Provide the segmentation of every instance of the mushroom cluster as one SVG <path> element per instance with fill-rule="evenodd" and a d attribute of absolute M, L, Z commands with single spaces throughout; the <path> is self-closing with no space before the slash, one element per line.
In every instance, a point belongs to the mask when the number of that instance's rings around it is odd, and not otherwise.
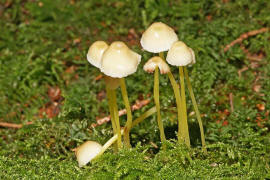
<path fill-rule="evenodd" d="M 114 143 L 115 151 L 122 147 L 122 134 L 124 138 L 124 146 L 130 149 L 130 132 L 131 128 L 155 113 L 157 113 L 157 122 L 160 132 L 160 137 L 163 149 L 166 149 L 165 143 L 166 139 L 161 115 L 161 111 L 159 85 L 159 74 L 167 74 L 172 86 L 176 101 L 178 125 L 178 143 L 184 143 L 190 148 L 190 142 L 187 115 L 185 88 L 185 81 L 186 79 L 188 89 L 196 115 L 200 128 L 203 151 L 206 152 L 204 133 L 201 117 L 198 108 L 189 78 L 186 66 L 195 63 L 195 52 L 183 42 L 178 40 L 178 36 L 172 28 L 165 24 L 160 22 L 155 22 L 143 33 L 140 42 L 143 49 L 152 53 L 159 53 L 159 56 L 154 56 L 147 61 L 143 67 L 144 71 L 150 73 L 154 73 L 154 86 L 153 93 L 155 106 L 151 108 L 133 121 L 132 114 L 125 82 L 126 77 L 136 72 L 141 60 L 141 56 L 127 47 L 125 43 L 120 41 L 116 41 L 109 45 L 103 41 L 95 41 L 90 47 L 87 54 L 87 59 L 89 63 L 98 68 L 104 75 L 109 109 L 114 136 L 103 145 L 93 141 L 87 141 L 74 150 L 80 167 L 85 165 L 102 154 Z M 127 113 L 127 120 L 123 129 L 121 129 L 118 110 L 116 90 L 120 86 L 122 96 Z M 180 84 L 177 83 L 172 73 L 168 64 L 179 67 Z M 168 50 L 166 58 L 163 55 Z"/>
<path fill-rule="evenodd" d="M 160 131 L 161 142 L 165 142 L 165 136 L 162 122 L 160 112 L 159 94 L 158 85 L 158 68 L 162 74 L 168 74 L 173 90 L 175 95 L 178 113 L 178 140 L 180 143 L 184 142 L 189 148 L 190 146 L 189 130 L 188 128 L 187 113 L 185 91 L 185 84 L 184 79 L 186 79 L 189 91 L 196 114 L 197 119 L 199 123 L 201 135 L 202 144 L 204 152 L 206 152 L 205 143 L 204 132 L 200 114 L 198 108 L 192 88 L 189 78 L 188 73 L 186 66 L 195 63 L 195 55 L 194 51 L 190 48 L 183 42 L 178 40 L 177 35 L 172 28 L 165 24 L 161 22 L 156 22 L 151 25 L 148 28 L 143 34 L 141 40 L 141 45 L 143 49 L 152 53 L 159 53 L 159 60 L 156 56 L 154 63 L 152 58 L 144 65 L 144 71 L 151 72 L 155 71 L 154 86 L 154 98 L 157 110 L 157 119 Z M 165 51 L 168 51 L 166 58 L 166 60 L 170 65 L 179 67 L 180 85 L 181 92 L 179 88 L 174 77 L 165 61 L 164 54 Z"/>

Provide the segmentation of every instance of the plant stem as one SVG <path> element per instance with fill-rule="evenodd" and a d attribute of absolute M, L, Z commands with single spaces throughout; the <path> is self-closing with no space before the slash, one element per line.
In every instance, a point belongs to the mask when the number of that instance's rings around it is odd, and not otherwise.
<path fill-rule="evenodd" d="M 181 99 L 179 87 L 176 82 L 175 78 L 174 78 L 172 73 L 170 72 L 169 71 L 168 76 L 169 78 L 175 95 L 177 108 L 178 114 L 177 113 L 178 117 L 178 132 L 177 134 L 178 138 L 178 142 L 181 143 L 182 143 L 184 138 L 183 137 L 183 132 L 182 134 L 183 130 L 182 125 L 183 119 L 182 114 L 183 114 L 181 106 Z"/>
<path fill-rule="evenodd" d="M 112 97 L 111 92 L 112 90 L 108 88 L 108 85 L 106 85 L 106 90 L 108 102 L 109 108 L 111 119 L 114 136 L 117 132 L 116 125 L 115 123 L 114 112 L 114 111 L 112 103 Z M 114 147 L 114 151 L 117 152 L 118 146 L 117 148 L 117 144 L 115 144 Z"/>
<path fill-rule="evenodd" d="M 161 118 L 160 109 L 159 92 L 159 71 L 158 67 L 155 68 L 154 79 L 154 100 L 156 105 L 157 113 L 157 119 L 158 125 L 160 132 L 160 136 L 162 144 L 162 146 L 165 150 L 166 148 L 164 143 L 166 140 L 164 130 L 163 124 Z"/>
<path fill-rule="evenodd" d="M 152 107 L 152 108 L 148 110 L 139 117 L 132 122 L 132 127 L 136 126 L 138 124 L 156 112 L 156 107 Z M 118 138 L 118 134 L 116 134 L 106 142 L 103 146 L 101 150 L 98 154 L 94 159 L 96 159 L 106 151 Z M 121 134 L 125 133 L 124 132 L 124 130 L 121 130 Z"/>
<path fill-rule="evenodd" d="M 132 115 L 131 108 L 129 103 L 126 87 L 125 80 L 126 79 L 122 78 L 121 77 L 120 82 L 121 91 L 124 102 L 127 112 L 127 121 L 125 126 L 124 135 L 124 140 L 125 146 L 129 148 L 131 147 L 130 142 L 130 135 L 129 135 L 132 124 Z"/>
<path fill-rule="evenodd" d="M 187 82 L 187 86 L 189 91 L 189 95 L 190 94 L 193 105 L 196 115 L 197 119 L 199 124 L 201 137 L 202 144 L 202 148 L 205 154 L 206 153 L 207 153 L 206 145 L 205 141 L 203 125 L 200 114 L 197 104 L 194 93 L 193 92 L 192 86 L 190 81 L 189 78 L 188 72 L 186 67 L 184 68 L 184 72 Z"/>
<path fill-rule="evenodd" d="M 184 120 L 182 116 L 183 116 L 183 114 L 181 106 L 181 97 L 179 87 L 177 84 L 177 83 L 173 75 L 170 70 L 170 72 L 168 72 L 168 76 L 170 80 L 170 82 L 172 86 L 176 100 L 177 109 L 178 115 L 178 132 L 177 134 L 178 138 L 178 142 L 181 143 L 182 143 L 184 139 L 183 134 L 183 128 L 182 123 Z M 159 55 L 165 62 L 164 57 L 164 53 L 162 51 Z"/>
<path fill-rule="evenodd" d="M 181 87 L 181 101 L 182 105 L 181 106 L 183 110 L 182 109 L 183 115 L 183 120 L 184 118 L 183 125 L 182 123 L 183 129 L 184 141 L 189 148 L 190 146 L 190 142 L 188 126 L 187 117 L 186 100 L 185 93 L 185 89 L 184 76 L 183 67 L 181 66 L 179 66 L 180 83 Z"/>
<path fill-rule="evenodd" d="M 117 100 L 116 94 L 115 90 L 111 90 L 112 99 L 112 103 L 114 112 L 114 117 L 117 131 L 118 137 L 117 141 L 118 147 L 118 148 L 122 148 L 122 142 L 121 131 L 119 117 L 118 111 Z"/>

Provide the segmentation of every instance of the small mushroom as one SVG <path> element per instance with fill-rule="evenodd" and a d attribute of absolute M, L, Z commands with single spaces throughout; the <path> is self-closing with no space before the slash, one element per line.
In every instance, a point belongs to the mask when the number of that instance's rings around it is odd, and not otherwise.
<path fill-rule="evenodd" d="M 186 105 L 185 90 L 184 77 L 186 78 L 188 89 L 190 94 L 194 109 L 196 113 L 197 118 L 200 128 L 202 145 L 204 152 L 206 152 L 205 143 L 204 132 L 201 118 L 196 101 L 192 88 L 189 78 L 187 69 L 185 66 L 196 63 L 195 62 L 195 54 L 193 50 L 187 46 L 184 42 L 180 41 L 176 41 L 172 46 L 168 52 L 166 59 L 169 64 L 179 67 L 179 71 L 181 88 L 181 102 L 183 109 L 184 121 L 181 123 L 183 124 L 182 129 L 180 132 L 184 133 L 183 135 L 185 139 L 184 140 L 189 147 L 190 145 L 189 134 L 188 130 L 187 115 Z"/>
<path fill-rule="evenodd" d="M 164 56 L 164 51 L 165 51 L 169 50 L 173 43 L 179 40 L 176 34 L 172 28 L 165 24 L 160 22 L 156 22 L 151 25 L 142 35 L 141 41 L 141 46 L 146 50 L 153 53 L 159 53 L 159 55 L 165 63 Z M 170 80 L 175 95 L 178 113 L 178 131 L 180 131 L 181 124 L 182 120 L 181 121 L 182 116 L 182 112 L 179 88 L 173 75 L 170 70 L 167 74 Z M 178 135 L 178 139 L 181 139 L 180 135 L 179 137 Z"/>
<path fill-rule="evenodd" d="M 97 41 L 93 43 L 90 47 L 87 54 L 87 59 L 89 63 L 98 68 L 100 68 L 101 64 L 102 54 L 103 56 L 104 51 L 108 48 L 108 44 L 106 42 L 102 41 Z"/>
<path fill-rule="evenodd" d="M 131 128 L 132 122 L 132 115 L 130 106 L 129 102 L 124 78 L 129 75 L 135 73 L 139 64 L 141 60 L 141 56 L 131 50 L 123 42 L 117 41 L 112 43 L 109 47 L 104 53 L 102 57 L 101 66 L 101 72 L 108 76 L 106 83 L 109 89 L 111 89 L 109 94 L 112 100 L 111 108 L 113 109 L 117 131 L 118 137 L 118 146 L 121 147 L 121 142 L 120 125 L 117 105 L 116 100 L 115 88 L 112 88 L 114 81 L 119 81 L 123 98 L 127 112 L 127 121 L 125 126 L 124 137 L 125 146 L 130 147 L 130 142 L 129 133 Z"/>
<path fill-rule="evenodd" d="M 160 132 L 160 137 L 162 144 L 163 148 L 166 148 L 164 143 L 166 140 L 163 124 L 161 117 L 160 109 L 159 90 L 159 72 L 160 70 L 161 74 L 166 74 L 171 71 L 170 70 L 169 66 L 163 60 L 163 59 L 158 56 L 155 56 L 148 60 L 143 69 L 147 72 L 149 73 L 153 73 L 155 70 L 154 79 L 154 100 L 156 105 L 157 113 L 157 119 L 158 125 Z"/>
<path fill-rule="evenodd" d="M 89 63 L 96 67 L 100 69 L 101 65 L 101 62 L 103 54 L 108 47 L 109 47 L 107 43 L 103 41 L 95 41 L 90 47 L 87 54 L 87 59 Z M 112 106 L 112 100 L 110 95 L 109 97 L 110 91 L 106 85 L 106 91 L 108 99 L 109 108 L 110 112 L 112 125 L 114 134 L 116 134 L 117 131 L 115 123 L 113 109 L 111 108 Z M 117 88 L 119 85 L 119 81 L 117 80 L 110 80 L 110 84 L 111 88 Z M 106 80 L 110 77 L 105 77 L 105 82 L 109 80 Z M 115 151 L 117 150 L 117 146 L 116 145 Z"/>
<path fill-rule="evenodd" d="M 140 42 L 141 42 L 142 47 L 147 51 L 154 53 L 165 52 L 163 51 L 168 51 L 171 46 L 174 42 L 178 40 L 178 38 L 176 34 L 172 28 L 165 24 L 161 22 L 156 22 L 151 25 L 148 28 L 143 34 Z"/>
<path fill-rule="evenodd" d="M 167 74 L 170 70 L 169 66 L 158 56 L 155 56 L 148 60 L 146 64 L 145 64 L 143 68 L 144 70 L 145 71 L 149 73 L 153 73 L 155 70 L 157 66 L 161 74 Z"/>
<path fill-rule="evenodd" d="M 77 160 L 79 164 L 79 167 L 81 167 L 87 164 L 88 163 L 98 155 L 102 149 L 102 145 L 94 141 L 87 141 L 75 149 L 75 153 Z"/>
<path fill-rule="evenodd" d="M 76 157 L 80 167 L 84 166 L 85 165 L 92 160 L 97 158 L 103 154 L 118 138 L 118 134 L 116 134 L 112 137 L 102 146 L 98 143 L 94 141 L 87 141 L 78 147 L 74 149 Z M 134 127 L 145 119 L 154 114 L 155 112 L 156 114 L 156 107 L 153 107 L 151 108 L 145 112 L 139 117 L 133 121 L 131 126 Z M 121 132 L 121 136 L 124 132 L 124 131 L 122 128 Z"/>

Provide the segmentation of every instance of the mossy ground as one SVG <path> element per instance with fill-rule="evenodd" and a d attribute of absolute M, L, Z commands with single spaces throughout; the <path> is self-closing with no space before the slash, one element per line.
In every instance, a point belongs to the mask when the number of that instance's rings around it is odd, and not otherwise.
<path fill-rule="evenodd" d="M 262 33 L 244 40 L 242 44 L 250 53 L 245 52 L 237 44 L 224 53 L 223 48 L 243 33 L 264 27 L 270 27 L 270 2 L 266 0 L 251 1 L 247 0 L 186 1 L 151 0 L 93 1 L 29 0 L 0 0 L 0 121 L 15 123 L 34 122 L 20 129 L 0 128 L 0 179 L 137 179 L 259 179 L 270 178 L 269 168 L 270 164 L 270 123 L 269 119 L 270 101 L 270 32 Z M 130 102 L 134 103 L 138 99 L 151 98 L 150 104 L 134 113 L 135 118 L 154 105 L 152 99 L 153 76 L 143 72 L 142 67 L 151 54 L 142 51 L 139 44 L 140 35 L 147 26 L 154 21 L 161 21 L 175 28 L 181 40 L 194 49 L 197 57 L 197 63 L 189 68 L 193 86 L 203 118 L 208 149 L 208 155 L 202 154 L 198 127 L 190 99 L 188 103 L 189 123 L 192 147 L 191 151 L 175 143 L 177 128 L 175 102 L 172 89 L 167 76 L 161 76 L 160 84 L 162 115 L 168 140 L 168 150 L 163 151 L 150 144 L 156 143 L 160 148 L 158 130 L 155 116 L 147 119 L 131 131 L 133 150 L 123 150 L 115 155 L 110 150 L 94 163 L 82 168 L 78 167 L 72 149 L 86 140 L 95 140 L 104 144 L 112 135 L 110 122 L 92 129 L 91 124 L 96 122 L 96 117 L 102 117 L 108 114 L 107 100 L 104 96 L 104 81 L 94 79 L 101 73 L 86 61 L 86 54 L 89 46 L 96 40 L 105 40 L 109 42 L 116 40 L 123 40 L 134 50 L 144 56 L 136 74 L 126 78 Z M 61 88 L 61 97 L 50 98 L 47 91 L 53 87 Z M 255 62 L 249 59 L 250 54 L 260 55 Z M 233 95 L 233 112 L 231 112 L 229 94 Z M 120 92 L 118 92 L 119 106 L 123 108 Z M 172 67 L 175 77 L 178 77 L 177 69 Z M 246 68 L 239 77 L 239 69 Z M 120 121 L 125 124 L 125 115 Z M 54 118 L 46 117 L 57 114 Z M 58 103 L 55 108 L 53 101 Z"/>

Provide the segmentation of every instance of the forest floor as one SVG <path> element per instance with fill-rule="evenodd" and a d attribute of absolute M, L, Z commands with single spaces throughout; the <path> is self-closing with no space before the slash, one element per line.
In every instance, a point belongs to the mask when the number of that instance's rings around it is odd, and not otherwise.
<path fill-rule="evenodd" d="M 129 0 L 115 1 L 98 0 L 86 1 L 72 0 L 68 1 L 56 0 L 0 0 L 0 148 L 0 179 L 180 179 L 259 179 L 270 178 L 270 122 L 269 117 L 270 103 L 270 1 L 260 0 L 252 2 L 245 0 L 187 1 L 151 0 Z M 109 115 L 104 82 L 98 69 L 90 65 L 85 58 L 89 47 L 95 40 L 103 40 L 109 43 L 118 40 L 124 41 L 127 45 L 143 57 L 136 73 L 126 78 L 128 93 L 131 104 L 149 99 L 150 103 L 133 112 L 135 118 L 153 106 L 153 75 L 144 73 L 142 66 L 152 55 L 142 49 L 139 42 L 142 32 L 154 21 L 160 21 L 174 28 L 179 38 L 194 50 L 196 55 L 196 64 L 188 68 L 204 125 L 208 154 L 202 154 L 199 128 L 189 95 L 187 94 L 188 117 L 192 148 L 188 149 L 183 145 L 176 143 L 177 119 L 176 106 L 172 88 L 166 75 L 160 76 L 160 96 L 162 116 L 168 141 L 166 150 L 162 150 L 155 115 L 148 118 L 131 130 L 132 150 L 124 149 L 115 154 L 110 148 L 102 157 L 82 168 L 78 167 L 73 149 L 87 140 L 94 140 L 104 144 L 113 134 L 110 122 L 96 125 L 97 120 Z M 123 109 L 124 105 L 118 89 L 118 101 L 119 109 Z M 179 80 L 177 68 L 171 67 L 174 76 Z M 126 116 L 121 116 L 121 125 L 125 124 Z"/>

